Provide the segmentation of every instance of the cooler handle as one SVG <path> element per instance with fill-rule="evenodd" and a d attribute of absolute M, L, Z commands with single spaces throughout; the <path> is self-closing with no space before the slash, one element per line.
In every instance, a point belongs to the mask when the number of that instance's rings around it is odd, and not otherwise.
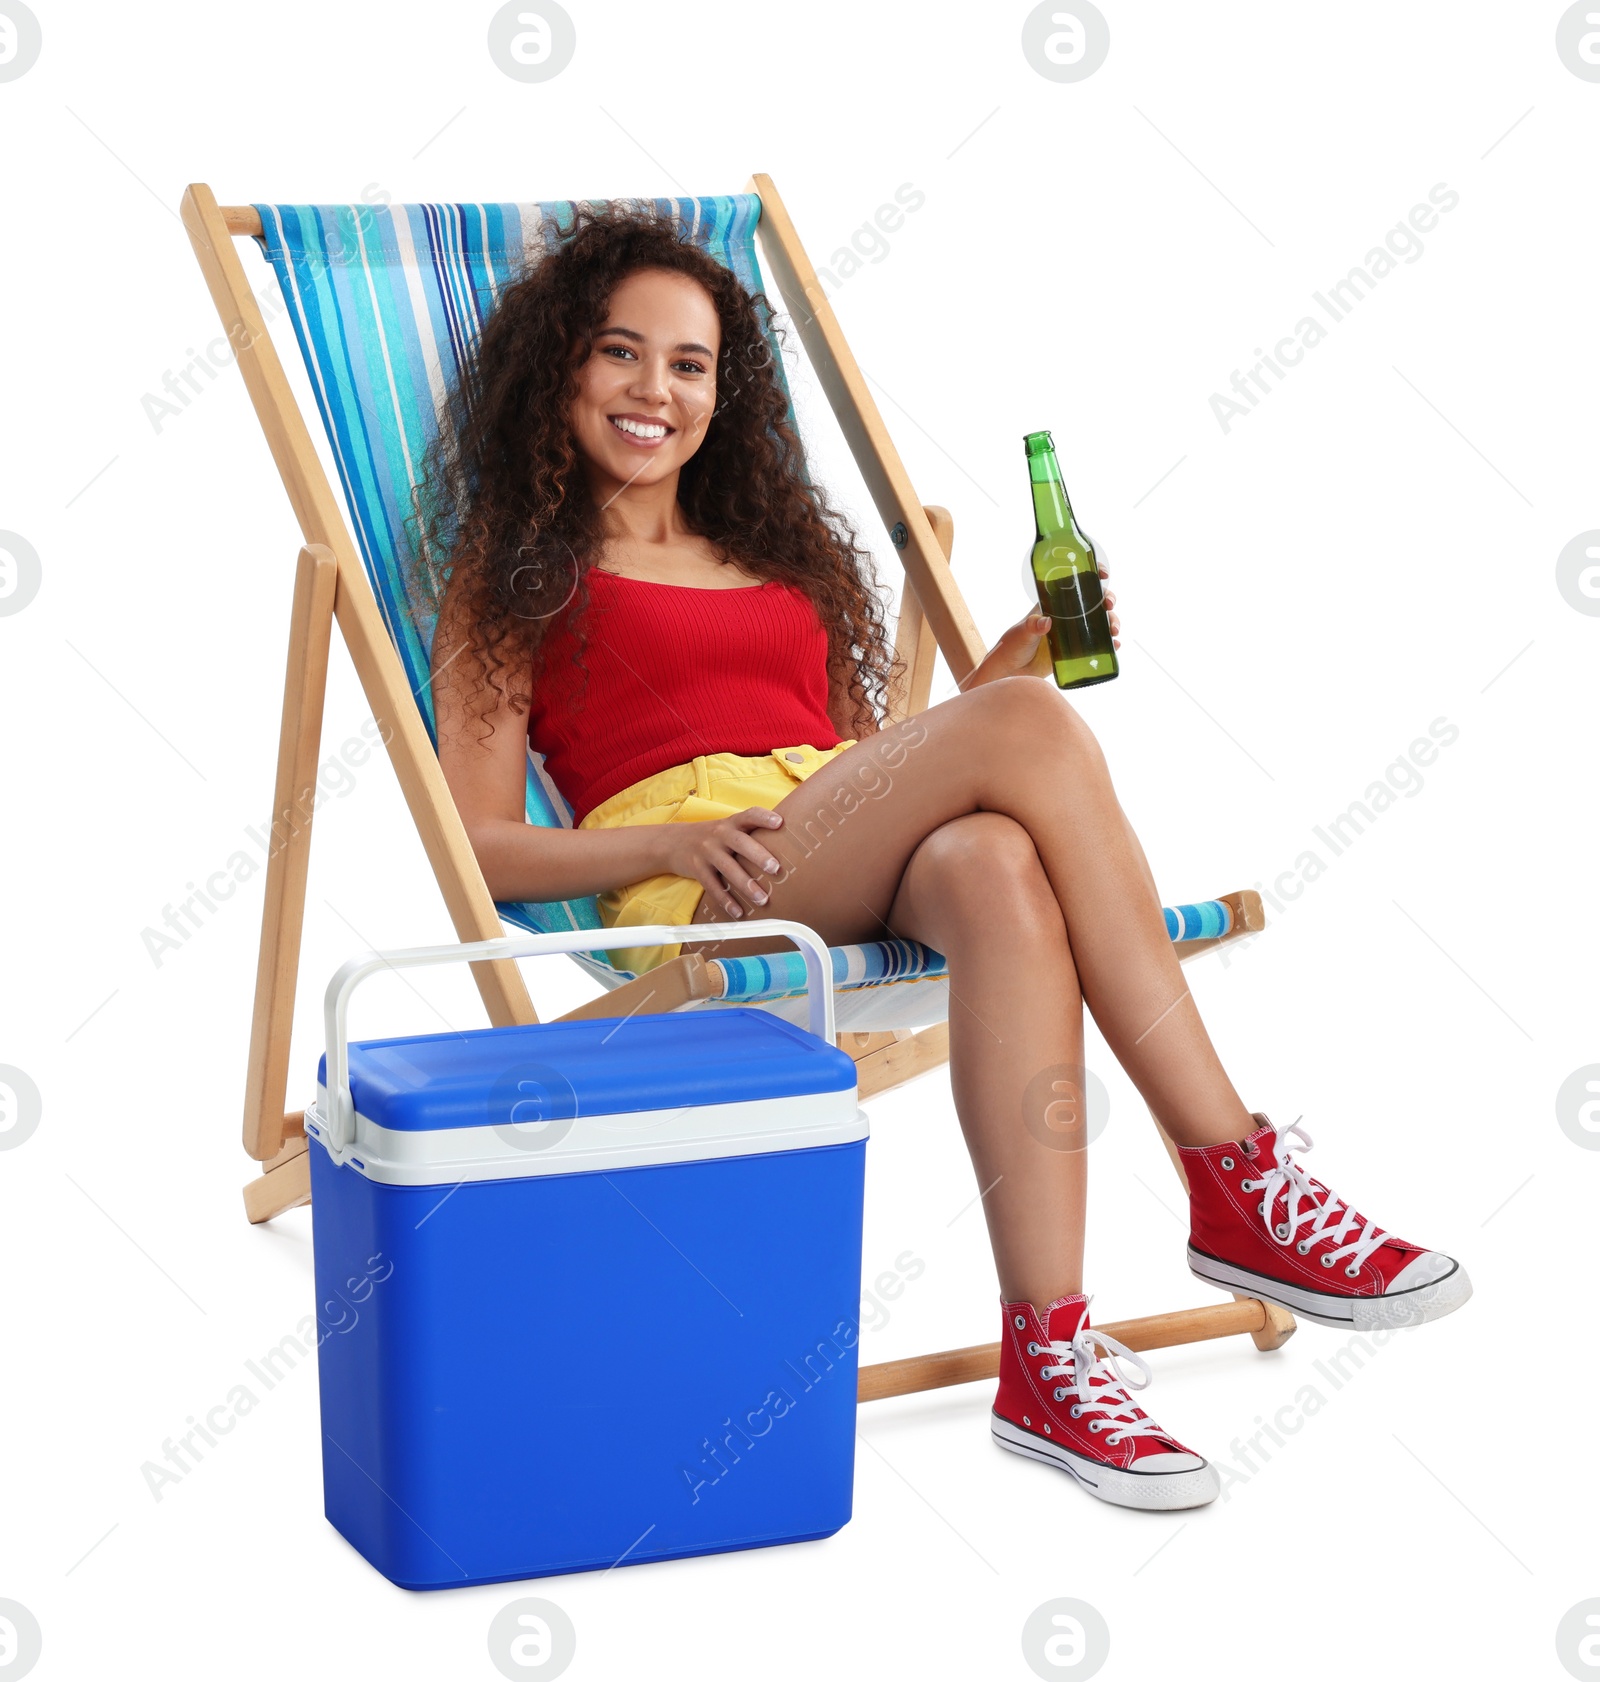
<path fill-rule="evenodd" d="M 355 1134 L 354 1107 L 349 1085 L 347 1024 L 349 996 L 363 979 L 380 970 L 465 962 L 490 961 L 559 953 L 694 942 L 768 934 L 786 934 L 800 949 L 806 964 L 810 1031 L 832 1047 L 836 1036 L 831 955 L 821 937 L 806 925 L 783 919 L 758 919 L 754 921 L 569 930 L 501 937 L 472 943 L 429 946 L 370 953 L 348 960 L 333 976 L 325 993 L 324 1014 L 328 1111 L 324 1119 L 336 1150 L 352 1142 Z"/>

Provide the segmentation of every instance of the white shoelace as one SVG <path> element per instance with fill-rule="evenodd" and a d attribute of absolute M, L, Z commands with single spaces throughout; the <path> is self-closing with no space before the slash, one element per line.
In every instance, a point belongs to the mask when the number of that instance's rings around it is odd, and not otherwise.
<path fill-rule="evenodd" d="M 1091 1434 L 1111 1427 L 1106 1443 L 1116 1447 L 1124 1438 L 1166 1434 L 1154 1420 L 1132 1418 L 1138 1408 L 1128 1391 L 1146 1388 L 1154 1374 L 1143 1359 L 1116 1339 L 1085 1324 L 1071 1341 L 1052 1341 L 1045 1344 L 1029 1343 L 1028 1353 L 1033 1356 L 1047 1351 L 1057 1358 L 1057 1363 L 1040 1368 L 1040 1378 L 1066 1377 L 1073 1383 L 1055 1388 L 1054 1399 L 1059 1403 L 1075 1391 L 1077 1399 L 1071 1412 L 1075 1418 L 1086 1412 L 1097 1415 L 1087 1424 Z M 1136 1382 L 1124 1376 L 1118 1362 L 1128 1359 L 1144 1376 Z M 1106 1351 L 1104 1358 L 1095 1354 L 1096 1343 Z M 1095 1379 L 1104 1381 L 1091 1390 Z"/>
<path fill-rule="evenodd" d="M 1303 1256 L 1321 1239 L 1336 1245 L 1320 1258 L 1325 1267 L 1346 1259 L 1346 1277 L 1356 1277 L 1362 1264 L 1389 1236 L 1324 1187 L 1319 1189 L 1289 1154 L 1285 1142 L 1291 1134 L 1298 1137 L 1302 1150 L 1311 1148 L 1313 1140 L 1297 1122 L 1284 1128 L 1274 1127 L 1277 1166 L 1268 1168 L 1259 1180 L 1241 1180 L 1241 1190 L 1264 1192 L 1260 1209 L 1264 1227 L 1274 1242 L 1285 1248 L 1292 1242 Z M 1284 1220 L 1274 1225 L 1273 1209 L 1280 1190 L 1287 1196 Z M 1304 1222 L 1312 1222 L 1302 1236 L 1299 1230 Z"/>

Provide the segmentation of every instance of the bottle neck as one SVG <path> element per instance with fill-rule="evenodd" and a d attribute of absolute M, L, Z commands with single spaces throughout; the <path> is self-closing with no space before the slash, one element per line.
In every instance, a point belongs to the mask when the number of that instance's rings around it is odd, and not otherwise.
<path fill-rule="evenodd" d="M 1047 451 L 1029 457 L 1029 469 L 1038 536 L 1042 538 L 1061 532 L 1071 532 L 1074 528 L 1073 516 L 1054 453 Z"/>

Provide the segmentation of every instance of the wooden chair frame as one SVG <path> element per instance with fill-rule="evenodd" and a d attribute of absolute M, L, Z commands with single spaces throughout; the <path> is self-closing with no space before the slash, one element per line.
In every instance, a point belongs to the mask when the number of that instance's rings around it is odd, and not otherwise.
<path fill-rule="evenodd" d="M 263 1169 L 244 1191 L 247 1216 L 258 1223 L 310 1200 L 309 1165 L 300 1112 L 287 1112 L 290 1038 L 305 906 L 312 808 L 333 623 L 338 624 L 461 942 L 498 938 L 504 931 L 376 603 L 353 538 L 267 330 L 233 241 L 263 232 L 253 206 L 219 206 L 208 185 L 189 186 L 180 213 L 302 532 L 294 589 L 244 1113 L 244 1147 Z M 907 667 L 891 702 L 890 718 L 901 719 L 928 706 L 936 652 L 964 677 L 986 652 L 950 570 L 954 526 L 949 512 L 920 502 L 770 176 L 755 174 L 744 189 L 760 196 L 762 253 L 906 572 L 895 644 Z M 1292 1315 L 1274 1305 L 1244 1299 L 1111 1325 L 1104 1329 L 1140 1351 L 1245 1332 L 1262 1349 L 1278 1348 L 1296 1328 Z M 914 1032 L 843 1033 L 838 1042 L 856 1061 L 862 1101 L 949 1061 L 947 1023 Z M 568 1013 L 562 1020 L 673 1009 L 719 990 L 719 973 L 698 953 L 688 953 Z M 858 1395 L 866 1400 L 996 1376 L 999 1345 L 995 1343 L 861 1368 Z M 534 1023 L 538 1018 L 514 961 L 471 965 L 491 1025 Z M 1259 895 L 1249 890 L 1224 896 L 1234 915 L 1229 933 L 1177 945 L 1180 962 L 1265 926 Z"/>

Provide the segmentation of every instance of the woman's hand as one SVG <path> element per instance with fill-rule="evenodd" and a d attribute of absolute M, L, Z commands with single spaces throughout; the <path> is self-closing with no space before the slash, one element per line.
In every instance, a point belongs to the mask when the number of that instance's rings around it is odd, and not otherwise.
<path fill-rule="evenodd" d="M 1000 678 L 1018 675 L 1049 676 L 1053 670 L 1045 635 L 1050 622 L 1046 615 L 1035 609 L 1005 631 L 979 664 L 959 686 L 962 693 Z"/>
<path fill-rule="evenodd" d="M 1108 625 L 1112 635 L 1114 648 L 1120 648 L 1120 620 L 1113 610 L 1116 599 L 1114 592 L 1104 591 L 1104 599 L 1108 614 Z M 1107 579 L 1109 575 L 1105 566 L 1097 562 L 1097 572 L 1100 579 Z"/>
<path fill-rule="evenodd" d="M 769 894 L 754 878 L 756 873 L 774 873 L 782 867 L 759 832 L 782 825 L 782 817 L 769 808 L 751 807 L 722 819 L 662 825 L 665 871 L 700 881 L 711 903 L 735 918 L 742 916 L 745 908 L 733 893 L 743 894 L 754 906 L 764 904 Z"/>
<path fill-rule="evenodd" d="M 1053 676 L 1053 666 L 1045 634 L 1051 622 L 1044 613 L 1035 609 L 1006 630 L 967 679 L 958 686 L 962 692 L 998 678 L 1016 675 Z M 1120 648 L 1120 621 L 1114 610 L 1115 592 L 1105 591 L 1104 598 L 1114 647 Z M 1109 575 L 1103 565 L 1097 565 L 1098 576 L 1104 580 Z"/>

